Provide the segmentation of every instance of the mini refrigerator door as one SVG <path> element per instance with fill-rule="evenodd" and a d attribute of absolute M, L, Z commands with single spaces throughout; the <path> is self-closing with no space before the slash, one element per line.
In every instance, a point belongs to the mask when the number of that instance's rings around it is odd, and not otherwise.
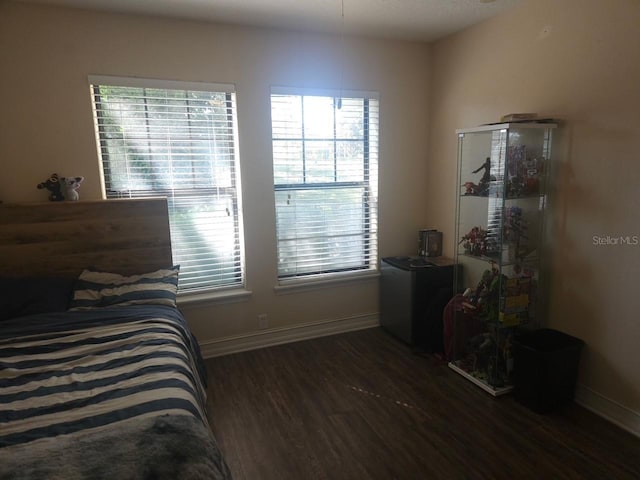
<path fill-rule="evenodd" d="M 441 257 L 435 260 L 412 257 L 388 257 L 381 260 L 380 321 L 384 329 L 407 344 L 432 352 L 441 352 L 443 348 L 442 339 L 442 310 L 452 295 L 454 265 L 452 261 Z"/>
<path fill-rule="evenodd" d="M 407 343 L 412 344 L 412 319 L 413 315 L 412 300 L 412 296 L 414 280 L 414 273 L 408 268 L 401 268 L 388 262 L 386 258 L 381 260 L 381 286 L 380 319 L 382 327 L 390 333 Z"/>

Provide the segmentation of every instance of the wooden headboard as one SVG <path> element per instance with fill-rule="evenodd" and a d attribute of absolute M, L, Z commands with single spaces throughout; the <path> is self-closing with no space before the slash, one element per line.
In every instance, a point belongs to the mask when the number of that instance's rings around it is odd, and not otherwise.
<path fill-rule="evenodd" d="M 171 246 L 167 202 L 165 198 L 8 204 L 0 204 L 0 276 L 44 276 L 77 277 L 84 268 L 92 267 L 100 270 L 128 275 L 152 271 L 172 265 Z"/>

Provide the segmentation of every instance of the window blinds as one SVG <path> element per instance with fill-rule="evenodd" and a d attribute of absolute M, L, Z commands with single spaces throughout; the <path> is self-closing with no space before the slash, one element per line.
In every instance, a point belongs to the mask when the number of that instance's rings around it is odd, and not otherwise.
<path fill-rule="evenodd" d="M 207 89 L 205 84 L 188 84 L 186 88 L 179 88 L 184 84 L 167 82 L 168 87 L 153 80 L 91 78 L 94 110 L 107 198 L 166 196 L 168 201 L 174 263 L 180 265 L 179 287 L 181 291 L 238 286 L 243 285 L 242 233 L 238 172 L 235 95 L 230 87 Z"/>
<path fill-rule="evenodd" d="M 278 275 L 281 280 L 298 277 L 377 268 L 377 252 L 378 100 L 374 95 L 337 97 L 296 92 L 291 94 L 277 90 L 271 94 L 273 160 L 278 258 Z"/>

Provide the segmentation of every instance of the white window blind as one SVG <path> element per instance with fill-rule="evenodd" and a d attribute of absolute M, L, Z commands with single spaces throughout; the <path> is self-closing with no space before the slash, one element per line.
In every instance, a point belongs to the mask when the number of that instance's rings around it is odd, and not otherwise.
<path fill-rule="evenodd" d="M 180 265 L 179 288 L 184 291 L 242 286 L 243 282 L 242 229 L 239 190 L 235 95 L 229 86 L 172 83 L 152 80 L 91 77 L 93 102 L 105 188 L 107 198 L 166 196 L 168 201 L 174 263 Z"/>
<path fill-rule="evenodd" d="M 378 148 L 378 127 L 379 107 L 376 95 L 343 93 L 341 98 L 325 95 L 284 92 L 278 89 L 271 92 L 273 160 L 278 259 L 278 274 L 281 281 L 291 278 L 377 268 Z"/>

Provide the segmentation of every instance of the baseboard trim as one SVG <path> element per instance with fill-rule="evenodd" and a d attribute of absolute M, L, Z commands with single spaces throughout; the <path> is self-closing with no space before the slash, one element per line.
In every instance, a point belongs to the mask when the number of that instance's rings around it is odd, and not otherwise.
<path fill-rule="evenodd" d="M 218 340 L 200 342 L 200 349 L 204 358 L 209 358 L 256 349 L 304 340 L 376 327 L 380 325 L 378 313 L 349 317 L 295 325 L 255 332 L 248 334 L 223 338 Z"/>
<path fill-rule="evenodd" d="M 585 408 L 615 424 L 625 430 L 640 438 L 640 413 L 632 410 L 598 393 L 583 385 L 576 385 L 575 401 Z"/>

